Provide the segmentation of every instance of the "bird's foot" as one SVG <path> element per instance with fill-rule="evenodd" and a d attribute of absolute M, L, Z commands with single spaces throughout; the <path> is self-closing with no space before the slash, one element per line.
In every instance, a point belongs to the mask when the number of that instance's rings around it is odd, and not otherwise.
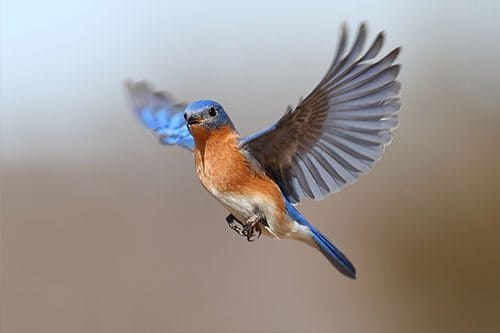
<path fill-rule="evenodd" d="M 256 239 L 261 236 L 262 231 L 258 221 L 260 221 L 258 216 L 254 216 L 252 217 L 244 223 L 240 221 L 233 215 L 229 214 L 226 218 L 227 223 L 230 228 L 241 236 L 246 238 L 249 242 L 253 242 Z"/>
<path fill-rule="evenodd" d="M 259 224 L 260 219 L 258 216 L 254 215 L 250 219 L 249 218 L 243 226 L 243 231 L 242 229 L 243 236 L 245 236 L 249 242 L 253 242 L 253 241 L 261 236 L 262 232 L 261 228 Z"/>
<path fill-rule="evenodd" d="M 226 223 L 227 221 L 228 225 L 230 228 L 241 236 L 245 236 L 243 233 L 243 223 L 238 220 L 234 215 L 230 214 L 226 217 Z"/>

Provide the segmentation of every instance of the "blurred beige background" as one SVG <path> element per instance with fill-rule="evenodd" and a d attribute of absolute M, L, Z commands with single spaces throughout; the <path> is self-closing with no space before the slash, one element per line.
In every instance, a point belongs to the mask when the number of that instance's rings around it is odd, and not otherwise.
<path fill-rule="evenodd" d="M 30 332 L 500 332 L 500 42 L 500 1 L 439 1 L 406 3 L 399 1 L 309 1 L 307 6 L 287 1 L 244 4 L 196 1 L 1 1 L 0 93 L 1 100 L 1 333 Z M 337 43 L 340 24 L 346 20 L 352 28 L 366 19 L 372 37 L 383 28 L 387 33 L 386 51 L 402 44 L 402 113 L 395 139 L 374 171 L 349 188 L 320 202 L 305 202 L 299 208 L 344 251 L 358 268 L 358 281 L 351 281 L 338 274 L 321 255 L 299 243 L 261 239 L 250 245 L 226 227 L 224 210 L 200 187 L 188 152 L 160 145 L 140 127 L 130 112 L 121 86 L 125 78 L 145 79 L 187 101 L 209 97 L 223 103 L 243 135 L 268 125 L 314 86 L 328 66 Z"/>

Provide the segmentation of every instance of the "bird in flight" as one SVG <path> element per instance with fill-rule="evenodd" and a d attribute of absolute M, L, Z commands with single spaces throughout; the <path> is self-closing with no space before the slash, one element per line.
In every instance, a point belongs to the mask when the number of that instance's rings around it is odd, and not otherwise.
<path fill-rule="evenodd" d="M 187 104 L 175 104 L 173 98 L 164 93 L 154 91 L 143 81 L 125 83 L 134 110 L 143 124 L 155 133 L 163 144 L 180 146 L 192 152 L 198 176 L 205 189 L 228 210 L 226 222 L 236 232 L 251 241 L 262 234 L 273 238 L 298 240 L 317 249 L 343 274 L 356 279 L 356 270 L 347 257 L 297 210 L 296 204 L 306 198 L 318 200 L 356 181 L 360 175 L 369 172 L 382 155 L 385 147 L 392 141 L 392 131 L 398 124 L 400 82 L 396 81 L 401 66 L 394 63 L 400 52 L 399 47 L 377 60 L 384 42 L 384 35 L 381 31 L 366 50 L 367 29 L 365 24 L 361 24 L 351 47 L 347 50 L 348 29 L 343 26 L 336 54 L 325 75 L 313 90 L 294 108 L 289 107 L 284 115 L 273 125 L 251 136 L 240 136 L 227 113 L 219 103 L 209 100 L 202 100 Z"/>

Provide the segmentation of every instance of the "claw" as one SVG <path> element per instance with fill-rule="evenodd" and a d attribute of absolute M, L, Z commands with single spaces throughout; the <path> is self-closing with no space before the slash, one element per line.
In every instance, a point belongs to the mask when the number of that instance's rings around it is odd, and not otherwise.
<path fill-rule="evenodd" d="M 259 224 L 260 219 L 256 216 L 251 218 L 245 223 L 243 223 L 237 219 L 230 213 L 226 218 L 227 223 L 230 228 L 241 236 L 245 237 L 250 243 L 254 241 L 261 236 L 262 232 L 261 228 Z"/>
<path fill-rule="evenodd" d="M 231 214 L 229 214 L 226 218 L 226 223 L 227 221 L 228 225 L 230 228 L 241 236 L 245 236 L 243 233 L 243 224 L 238 220 Z"/>
<path fill-rule="evenodd" d="M 243 235 L 247 238 L 247 241 L 252 242 L 256 239 L 260 237 L 262 233 L 262 231 L 259 224 L 259 220 L 258 217 L 254 216 L 254 217 L 250 218 L 247 222 L 243 227 L 243 232 L 242 230 Z"/>

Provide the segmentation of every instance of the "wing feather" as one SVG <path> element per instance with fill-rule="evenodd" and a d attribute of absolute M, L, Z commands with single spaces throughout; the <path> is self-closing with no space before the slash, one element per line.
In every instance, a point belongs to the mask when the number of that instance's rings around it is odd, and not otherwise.
<path fill-rule="evenodd" d="M 183 113 L 186 104 L 175 104 L 172 98 L 165 93 L 153 91 L 145 81 L 135 82 L 127 81 L 125 84 L 133 108 L 139 119 L 145 127 L 151 130 L 155 133 L 162 144 L 171 145 L 178 145 L 188 150 L 192 151 L 194 147 L 194 141 L 186 126 Z"/>
<path fill-rule="evenodd" d="M 399 94 L 402 85 L 396 80 L 401 66 L 394 63 L 400 52 L 400 48 L 396 48 L 375 62 L 383 46 L 385 37 L 382 32 L 378 34 L 365 52 L 363 51 L 367 37 L 366 25 L 362 23 L 352 46 L 347 53 L 347 28 L 343 25 L 340 39 L 335 57 L 323 78 L 308 96 L 294 109 L 288 110 L 276 124 L 256 134 L 241 139 L 240 146 L 254 157 L 262 167 L 280 186 L 283 192 L 291 202 L 295 203 L 305 198 L 320 199 L 329 194 L 340 190 L 346 185 L 355 182 L 361 174 L 369 172 L 382 155 L 385 147 L 392 139 L 391 131 L 398 126 Z"/>

